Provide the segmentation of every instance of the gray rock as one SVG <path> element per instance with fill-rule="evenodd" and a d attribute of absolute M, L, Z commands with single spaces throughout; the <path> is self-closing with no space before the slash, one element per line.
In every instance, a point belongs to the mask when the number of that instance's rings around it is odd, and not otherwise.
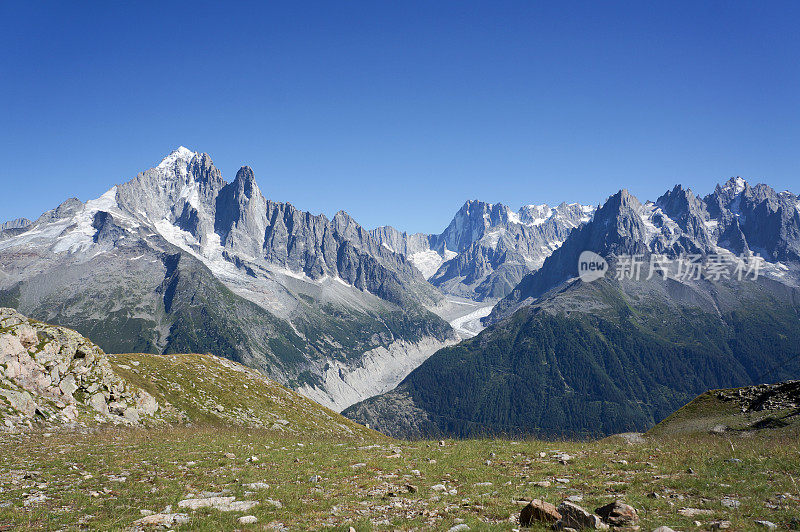
<path fill-rule="evenodd" d="M 722 497 L 721 502 L 722 506 L 732 509 L 738 508 L 741 506 L 741 502 L 738 500 L 733 498 L 727 497 Z"/>
<path fill-rule="evenodd" d="M 636 525 L 639 521 L 639 517 L 635 509 L 631 506 L 621 501 L 618 500 L 596 509 L 595 513 L 601 517 L 605 523 L 618 527 L 631 527 Z"/>
<path fill-rule="evenodd" d="M 25 391 L 18 391 L 2 389 L 0 387 L 0 396 L 4 396 L 13 408 L 27 416 L 33 416 L 36 410 L 37 406 L 29 392 Z"/>
<path fill-rule="evenodd" d="M 104 394 L 100 393 L 95 393 L 89 398 L 88 405 L 99 413 L 103 415 L 109 415 L 108 405 L 105 398 Z"/>
<path fill-rule="evenodd" d="M 555 528 L 562 530 L 565 528 L 573 528 L 577 530 L 588 529 L 607 529 L 610 527 L 603 522 L 599 516 L 591 513 L 576 504 L 568 501 L 564 501 L 558 506 L 557 510 L 561 515 L 561 519 L 556 523 Z"/>
<path fill-rule="evenodd" d="M 523 526 L 532 526 L 535 522 L 548 523 L 554 523 L 563 518 L 554 505 L 538 499 L 534 499 L 526 506 L 522 510 L 519 517 L 519 523 Z"/>
<path fill-rule="evenodd" d="M 236 501 L 234 496 L 214 496 L 213 497 L 193 498 L 184 499 L 178 502 L 178 507 L 194 510 L 202 508 L 212 508 L 221 511 L 247 511 L 260 504 L 256 501 Z"/>
<path fill-rule="evenodd" d="M 755 520 L 754 522 L 757 526 L 761 528 L 765 528 L 771 530 L 777 529 L 777 525 L 774 523 L 770 521 L 764 520 Z"/>
<path fill-rule="evenodd" d="M 148 515 L 134 522 L 133 524 L 142 528 L 153 528 L 166 529 L 189 523 L 190 519 L 189 515 L 182 513 L 158 513 L 149 515 Z"/>

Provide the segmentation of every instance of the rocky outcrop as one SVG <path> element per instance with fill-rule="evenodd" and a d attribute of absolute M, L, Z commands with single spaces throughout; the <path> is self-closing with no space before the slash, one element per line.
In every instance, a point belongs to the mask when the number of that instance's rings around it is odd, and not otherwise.
<path fill-rule="evenodd" d="M 0 308 L 0 398 L 0 409 L 6 429 L 29 427 L 36 422 L 51 424 L 75 423 L 80 420 L 92 419 L 96 421 L 124 424 L 137 424 L 156 413 L 160 406 L 152 396 L 143 390 L 132 386 L 115 373 L 105 353 L 73 330 L 48 325 L 28 319 L 12 309 Z"/>
<path fill-rule="evenodd" d="M 774 384 L 765 384 L 747 387 L 716 391 L 716 396 L 721 400 L 735 403 L 740 407 L 742 412 L 757 412 L 773 410 L 800 409 L 800 381 L 793 380 Z"/>
<path fill-rule="evenodd" d="M 7 221 L 0 224 L 0 232 L 4 231 L 8 229 L 19 229 L 24 228 L 30 225 L 33 222 L 25 218 L 18 218 L 16 219 Z"/>

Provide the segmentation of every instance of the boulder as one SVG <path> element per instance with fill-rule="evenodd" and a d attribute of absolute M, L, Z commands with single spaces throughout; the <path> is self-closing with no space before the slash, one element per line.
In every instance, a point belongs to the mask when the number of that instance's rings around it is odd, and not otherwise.
<path fill-rule="evenodd" d="M 102 393 L 94 393 L 90 398 L 88 402 L 89 406 L 99 413 L 105 415 L 109 415 L 108 406 L 105 397 Z"/>
<path fill-rule="evenodd" d="M 563 501 L 557 508 L 558 513 L 561 514 L 561 519 L 554 524 L 554 528 L 558 530 L 562 530 L 566 528 L 572 528 L 577 530 L 590 529 L 607 529 L 610 527 L 603 522 L 599 516 L 591 513 L 574 503 L 567 501 Z"/>
<path fill-rule="evenodd" d="M 19 339 L 20 343 L 24 346 L 27 351 L 35 347 L 39 344 L 39 339 L 36 330 L 28 324 L 23 324 L 16 327 L 15 331 L 16 335 Z"/>
<path fill-rule="evenodd" d="M 30 393 L 26 391 L 19 391 L 0 389 L 0 395 L 5 397 L 14 409 L 28 416 L 33 416 L 37 407 Z"/>
<path fill-rule="evenodd" d="M 159 407 L 158 403 L 154 397 L 141 389 L 137 394 L 135 403 L 138 410 L 144 415 L 149 416 L 155 414 Z"/>
<path fill-rule="evenodd" d="M 78 386 L 76 383 L 75 378 L 72 374 L 68 374 L 60 381 L 59 386 L 63 394 L 69 398 L 78 390 Z"/>
<path fill-rule="evenodd" d="M 595 513 L 601 517 L 605 523 L 619 527 L 629 527 L 634 526 L 638 523 L 639 519 L 637 512 L 633 507 L 621 501 L 617 500 L 613 502 L 596 509 Z"/>
<path fill-rule="evenodd" d="M 555 505 L 549 503 L 538 499 L 534 499 L 526 506 L 522 510 L 520 514 L 519 522 L 521 526 L 530 526 L 536 522 L 547 523 L 554 523 L 562 518 L 561 514 L 558 511 Z"/>

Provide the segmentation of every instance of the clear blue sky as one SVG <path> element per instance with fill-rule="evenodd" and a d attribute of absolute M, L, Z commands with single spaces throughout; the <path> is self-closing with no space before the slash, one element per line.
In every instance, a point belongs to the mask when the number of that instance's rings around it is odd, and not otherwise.
<path fill-rule="evenodd" d="M 800 193 L 800 2 L 461 2 L 196 2 L 18 2 L 0 1 L 0 218 L 34 217 L 72 195 L 88 200 L 154 164 L 179 144 L 209 153 L 228 181 L 243 164 L 252 166 L 265 196 L 329 215 L 344 208 L 366 227 L 388 224 L 410 231 L 440 232 L 465 199 L 475 198 L 512 205 L 577 201 L 595 204 L 624 186 L 643 199 L 654 199 L 678 181 L 704 194 L 732 174 Z"/>

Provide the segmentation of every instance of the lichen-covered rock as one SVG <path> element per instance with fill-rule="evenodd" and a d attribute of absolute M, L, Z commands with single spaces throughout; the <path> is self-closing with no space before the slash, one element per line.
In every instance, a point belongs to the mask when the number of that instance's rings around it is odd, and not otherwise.
<path fill-rule="evenodd" d="M 134 387 L 116 373 L 102 350 L 75 331 L 30 320 L 13 309 L 0 308 L 0 415 L 6 427 L 16 428 L 30 426 L 31 421 L 71 423 L 79 419 L 81 412 L 87 413 L 90 419 L 123 424 L 137 424 L 157 411 L 159 406 L 155 398 L 143 390 Z"/>

